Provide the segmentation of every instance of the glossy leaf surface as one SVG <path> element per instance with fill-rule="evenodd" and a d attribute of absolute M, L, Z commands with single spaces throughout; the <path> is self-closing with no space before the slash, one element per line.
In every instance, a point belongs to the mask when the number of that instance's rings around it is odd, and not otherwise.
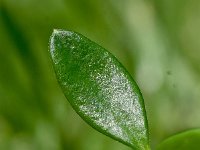
<path fill-rule="evenodd" d="M 200 148 L 200 129 L 193 129 L 195 130 L 191 130 L 180 133 L 171 137 L 170 137 L 162 142 L 158 147 L 157 150 L 199 150 Z"/>
<path fill-rule="evenodd" d="M 149 145 L 147 121 L 143 99 L 139 89 L 135 82 L 130 75 L 114 56 L 102 47 L 80 34 L 72 31 L 54 30 L 50 40 L 50 52 L 58 81 L 66 97 L 76 112 L 89 124 L 98 131 L 135 149 L 142 150 L 149 149 Z"/>

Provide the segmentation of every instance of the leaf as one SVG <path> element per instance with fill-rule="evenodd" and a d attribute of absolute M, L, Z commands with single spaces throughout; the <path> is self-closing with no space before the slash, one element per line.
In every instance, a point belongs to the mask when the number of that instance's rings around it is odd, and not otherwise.
<path fill-rule="evenodd" d="M 112 54 L 103 48 L 82 35 L 72 31 L 54 30 L 50 40 L 50 51 L 54 67 L 58 81 L 66 97 L 74 109 L 87 123 L 100 132 L 133 148 L 140 150 L 144 150 L 149 149 L 149 143 L 147 121 L 143 99 L 139 89 L 135 82 L 130 75 Z"/>
<path fill-rule="evenodd" d="M 157 150 L 199 150 L 200 146 L 200 129 L 192 129 L 194 130 L 189 130 L 175 135 L 170 137 L 162 142 L 158 147 Z"/>

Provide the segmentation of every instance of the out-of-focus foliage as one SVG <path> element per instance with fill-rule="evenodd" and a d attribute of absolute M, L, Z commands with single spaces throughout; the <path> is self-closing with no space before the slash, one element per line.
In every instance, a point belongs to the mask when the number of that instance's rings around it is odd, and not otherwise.
<path fill-rule="evenodd" d="M 112 149 L 119 150 L 128 150 L 129 148 L 102 135 L 95 131 L 83 122 L 74 112 L 64 97 L 56 82 L 48 52 L 48 41 L 53 28 L 71 29 L 80 32 L 109 50 L 124 64 L 138 83 L 143 94 L 145 100 L 150 128 L 151 142 L 153 147 L 163 139 L 170 135 L 187 128 L 200 127 L 200 76 L 200 6 L 200 0 L 195 0 L 191 1 L 183 0 L 129 0 L 125 1 L 115 0 L 108 0 L 106 1 L 96 0 L 2 0 L 0 2 L 0 149 L 11 150 L 64 150 L 108 150 Z"/>
<path fill-rule="evenodd" d="M 195 129 L 193 130 L 188 130 L 184 132 L 180 133 L 177 134 L 168 138 L 159 144 L 159 145 L 157 149 L 158 150 L 191 150 L 189 149 L 194 150 L 198 150 L 200 146 L 200 131 L 199 129 Z"/>

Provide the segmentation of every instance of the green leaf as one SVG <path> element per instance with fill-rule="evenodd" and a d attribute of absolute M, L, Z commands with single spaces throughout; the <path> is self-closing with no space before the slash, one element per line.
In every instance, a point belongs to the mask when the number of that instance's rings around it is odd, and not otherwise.
<path fill-rule="evenodd" d="M 139 89 L 135 82 L 130 75 L 113 55 L 103 48 L 82 35 L 72 31 L 54 30 L 50 40 L 50 52 L 58 81 L 66 97 L 74 109 L 87 123 L 100 132 L 133 148 L 139 150 L 144 150 L 149 149 L 149 143 L 147 121 L 143 99 Z"/>
<path fill-rule="evenodd" d="M 175 135 L 171 137 L 170 137 L 162 142 L 158 147 L 157 150 L 199 150 L 200 148 L 200 129 L 192 129 L 194 130 L 189 130 Z"/>

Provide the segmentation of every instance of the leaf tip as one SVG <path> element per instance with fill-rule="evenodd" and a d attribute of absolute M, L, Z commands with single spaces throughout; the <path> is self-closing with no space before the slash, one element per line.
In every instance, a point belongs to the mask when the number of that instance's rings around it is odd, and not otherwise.
<path fill-rule="evenodd" d="M 67 32 L 61 29 L 53 29 L 53 31 L 52 35 L 56 35 L 62 33 L 63 32 Z"/>
<path fill-rule="evenodd" d="M 57 35 L 62 36 L 64 34 L 68 36 L 72 35 L 74 32 L 69 30 L 57 29 L 53 29 L 52 37 L 53 36 Z"/>

